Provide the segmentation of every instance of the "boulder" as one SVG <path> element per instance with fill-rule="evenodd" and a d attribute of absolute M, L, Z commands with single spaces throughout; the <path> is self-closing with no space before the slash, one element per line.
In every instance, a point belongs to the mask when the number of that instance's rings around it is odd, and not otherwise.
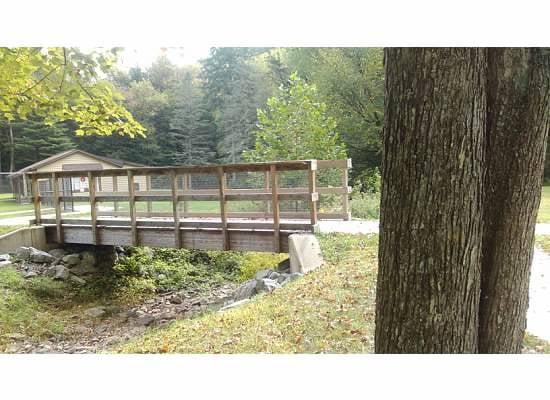
<path fill-rule="evenodd" d="M 26 261 L 30 259 L 29 258 L 31 253 L 30 247 L 20 247 L 16 249 L 15 253 L 15 257 L 20 260 Z"/>
<path fill-rule="evenodd" d="M 80 263 L 80 255 L 76 253 L 75 254 L 71 254 L 63 256 L 62 260 L 63 262 L 64 263 L 70 266 L 74 266 Z"/>
<path fill-rule="evenodd" d="M 96 262 L 96 258 L 94 254 L 90 251 L 86 251 L 81 253 L 81 257 L 80 266 L 82 266 L 87 269 L 95 268 Z"/>
<path fill-rule="evenodd" d="M 70 272 L 68 268 L 67 268 L 63 265 L 57 265 L 53 267 L 56 269 L 55 270 L 55 274 L 52 279 L 59 280 L 67 280 L 70 276 Z"/>
<path fill-rule="evenodd" d="M 269 293 L 276 289 L 281 288 L 281 285 L 275 280 L 269 279 L 265 279 L 257 280 L 256 289 L 257 293 Z"/>
<path fill-rule="evenodd" d="M 100 306 L 96 307 L 90 308 L 84 311 L 84 313 L 88 316 L 95 318 L 98 318 L 104 316 L 106 313 L 105 307 Z"/>
<path fill-rule="evenodd" d="M 288 238 L 289 249 L 290 269 L 291 273 L 298 272 L 303 274 L 313 270 L 321 266 L 324 262 L 318 240 L 314 234 L 291 234 Z"/>
<path fill-rule="evenodd" d="M 64 257 L 66 255 L 66 251 L 65 250 L 60 248 L 56 248 L 49 251 L 49 254 L 56 258 L 56 259 L 60 259 Z"/>
<path fill-rule="evenodd" d="M 270 278 L 270 276 L 274 271 L 270 269 L 264 269 L 266 270 L 261 270 L 256 273 L 255 278 L 255 279 L 262 280 L 260 279 Z"/>
<path fill-rule="evenodd" d="M 52 265 L 44 271 L 43 275 L 49 277 L 53 278 L 56 274 L 58 265 Z"/>
<path fill-rule="evenodd" d="M 250 298 L 254 296 L 257 292 L 256 287 L 257 283 L 257 279 L 252 279 L 248 281 L 247 281 L 240 286 L 235 292 L 233 297 L 236 302 L 241 300 Z"/>
<path fill-rule="evenodd" d="M 55 261 L 55 257 L 48 253 L 44 251 L 39 250 L 32 247 L 29 248 L 30 252 L 28 260 L 35 263 L 50 263 Z"/>

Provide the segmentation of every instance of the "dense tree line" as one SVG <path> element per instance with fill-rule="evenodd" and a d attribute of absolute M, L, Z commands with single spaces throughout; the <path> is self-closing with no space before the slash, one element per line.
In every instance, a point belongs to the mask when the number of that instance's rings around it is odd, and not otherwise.
<path fill-rule="evenodd" d="M 257 146 L 260 123 L 258 117 L 269 110 L 268 99 L 278 96 L 281 90 L 289 87 L 293 73 L 316 90 L 315 105 L 323 104 L 322 118 L 332 121 L 349 157 L 353 159 L 352 179 L 368 179 L 381 165 L 382 131 L 384 116 L 384 83 L 383 50 L 376 48 L 213 48 L 208 57 L 196 65 L 180 67 L 173 64 L 165 57 L 160 57 L 148 68 L 135 68 L 125 71 L 111 69 L 107 75 L 109 82 L 123 95 L 125 107 L 146 130 L 146 137 L 113 134 L 109 136 L 81 135 L 77 123 L 65 122 L 52 126 L 45 126 L 43 113 L 24 121 L 17 120 L 9 127 L 6 120 L 0 120 L 0 171 L 18 169 L 35 161 L 69 148 L 77 147 L 97 154 L 152 165 L 216 163 L 242 161 L 243 154 Z M 550 177 L 550 166 L 547 162 L 546 174 Z M 14 156 L 13 166 L 11 162 L 12 148 Z M 14 137 L 13 146 L 9 135 Z"/>
<path fill-rule="evenodd" d="M 41 116 L 11 124 L 14 143 L 15 165 L 10 165 L 11 144 L 8 123 L 0 121 L 0 167 L 2 171 L 19 168 L 63 150 L 76 147 L 101 155 L 123 159 L 149 165 L 190 164 L 242 161 L 243 153 L 256 147 L 260 110 L 269 110 L 267 100 L 279 94 L 281 89 L 290 86 L 292 72 L 316 89 L 315 105 L 323 103 L 322 118 L 333 121 L 348 153 L 354 160 L 356 173 L 379 165 L 381 123 L 383 116 L 383 80 L 382 51 L 378 49 L 323 49 L 213 48 L 208 57 L 197 65 L 178 67 L 162 56 L 147 69 L 133 68 L 127 71 L 113 70 L 108 73 L 109 82 L 123 95 L 126 108 L 146 130 L 146 137 L 117 135 L 103 136 L 76 135 L 77 125 L 70 121 L 46 127 Z"/>

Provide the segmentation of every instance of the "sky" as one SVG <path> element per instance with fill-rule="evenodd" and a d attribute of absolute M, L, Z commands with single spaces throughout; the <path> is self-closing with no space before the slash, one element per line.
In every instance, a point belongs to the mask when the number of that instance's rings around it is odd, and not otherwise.
<path fill-rule="evenodd" d="M 126 70 L 133 67 L 147 68 L 161 55 L 166 55 L 171 62 L 179 66 L 194 64 L 200 60 L 207 57 L 209 53 L 210 46 L 203 45 L 201 46 L 173 47 L 125 47 L 123 51 L 119 55 L 118 66 L 122 69 Z"/>

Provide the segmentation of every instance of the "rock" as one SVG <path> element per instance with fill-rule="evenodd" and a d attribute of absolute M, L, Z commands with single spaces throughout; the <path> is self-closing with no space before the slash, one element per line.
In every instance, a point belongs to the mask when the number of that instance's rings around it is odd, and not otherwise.
<path fill-rule="evenodd" d="M 11 265 L 11 259 L 9 255 L 10 254 L 0 254 L 0 268 L 5 267 L 7 267 Z"/>
<path fill-rule="evenodd" d="M 179 295 L 177 295 L 171 298 L 170 299 L 170 303 L 175 304 L 180 304 L 184 301 L 183 300 Z"/>
<path fill-rule="evenodd" d="M 138 317 L 135 321 L 137 325 L 142 326 L 148 326 L 152 323 L 153 323 L 155 319 L 153 316 L 146 314 Z"/>
<path fill-rule="evenodd" d="M 78 276 L 86 275 L 98 272 L 98 271 L 92 264 L 91 266 L 88 264 L 82 263 L 70 269 L 70 272 Z"/>
<path fill-rule="evenodd" d="M 267 278 L 271 277 L 270 276 L 274 271 L 270 269 L 265 269 L 267 270 L 261 270 L 256 273 L 255 278 L 255 279 L 259 280 Z"/>
<path fill-rule="evenodd" d="M 57 268 L 55 268 L 59 265 L 53 265 L 49 267 L 44 271 L 43 275 L 49 277 L 53 278 L 56 274 L 57 272 Z"/>
<path fill-rule="evenodd" d="M 257 280 L 256 291 L 259 293 L 267 293 L 271 292 L 276 289 L 281 288 L 281 285 L 275 280 L 269 279 L 265 279 Z"/>
<path fill-rule="evenodd" d="M 58 280 L 66 280 L 70 277 L 70 273 L 69 269 L 62 265 L 58 265 L 54 266 L 55 270 L 55 274 L 53 278 L 53 279 Z"/>
<path fill-rule="evenodd" d="M 64 263 L 70 266 L 74 266 L 80 263 L 80 255 L 78 254 L 71 254 L 63 256 L 62 260 L 63 262 Z"/>
<path fill-rule="evenodd" d="M 289 273 L 290 271 L 290 259 L 288 258 L 279 263 L 278 266 L 277 270 L 281 273 Z"/>
<path fill-rule="evenodd" d="M 322 265 L 324 261 L 322 257 L 321 251 L 318 239 L 316 238 L 314 234 L 291 234 L 288 238 L 290 266 L 290 271 L 295 272 L 306 273 L 315 269 Z"/>
<path fill-rule="evenodd" d="M 282 275 L 278 272 L 274 271 L 268 276 L 269 279 L 274 280 L 278 280 L 278 278 Z"/>
<path fill-rule="evenodd" d="M 56 248 L 49 251 L 49 254 L 53 256 L 54 258 L 59 259 L 63 258 L 66 254 L 66 252 L 65 250 L 60 248 Z"/>
<path fill-rule="evenodd" d="M 240 286 L 236 291 L 233 297 L 235 301 L 239 301 L 245 299 L 250 298 L 256 294 L 257 292 L 256 287 L 257 283 L 256 279 L 252 279 L 248 281 L 247 281 Z"/>
<path fill-rule="evenodd" d="M 282 273 L 284 274 L 279 274 L 281 275 L 277 278 L 277 282 L 282 285 L 284 284 L 283 282 L 287 283 L 285 282 L 288 280 L 289 274 L 288 274 Z"/>
<path fill-rule="evenodd" d="M 22 276 L 26 279 L 32 278 L 38 276 L 38 274 L 34 271 L 31 270 L 24 274 L 26 275 Z"/>
<path fill-rule="evenodd" d="M 75 275 L 70 274 L 69 279 L 70 281 L 80 285 L 85 285 L 87 282 L 83 279 Z"/>
<path fill-rule="evenodd" d="M 30 255 L 31 251 L 29 247 L 20 247 L 16 249 L 15 253 L 15 257 L 20 260 L 26 261 L 29 260 Z"/>
<path fill-rule="evenodd" d="M 252 300 L 249 298 L 233 302 L 221 308 L 219 311 L 222 311 L 233 308 L 238 307 L 245 304 L 250 302 Z"/>
<path fill-rule="evenodd" d="M 280 286 L 284 286 L 289 283 L 303 276 L 303 274 L 296 272 L 295 273 L 282 275 L 283 277 L 284 275 L 284 279 L 282 282 L 278 282 L 282 285 Z"/>
<path fill-rule="evenodd" d="M 30 247 L 29 261 L 36 263 L 50 263 L 55 261 L 55 257 L 48 253 L 34 248 Z"/>
<path fill-rule="evenodd" d="M 86 251 L 80 254 L 81 258 L 79 267 L 80 266 L 85 268 L 84 269 L 88 270 L 93 269 L 95 270 L 95 265 L 96 259 L 94 254 L 90 251 Z"/>
<path fill-rule="evenodd" d="M 106 313 L 105 307 L 99 306 L 98 307 L 90 308 L 84 311 L 85 314 L 91 317 L 96 318 L 104 316 Z"/>

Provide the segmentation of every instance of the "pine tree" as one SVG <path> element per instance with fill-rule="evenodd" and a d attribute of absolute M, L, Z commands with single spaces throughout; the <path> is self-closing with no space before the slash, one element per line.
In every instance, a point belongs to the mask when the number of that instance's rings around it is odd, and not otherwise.
<path fill-rule="evenodd" d="M 186 74 L 185 78 L 176 92 L 173 116 L 170 121 L 170 134 L 175 151 L 173 155 L 173 162 L 182 165 L 195 165 L 209 163 L 213 161 L 215 154 L 215 144 L 213 135 L 215 128 L 210 114 L 206 106 L 204 98 L 198 86 L 190 74 Z"/>

